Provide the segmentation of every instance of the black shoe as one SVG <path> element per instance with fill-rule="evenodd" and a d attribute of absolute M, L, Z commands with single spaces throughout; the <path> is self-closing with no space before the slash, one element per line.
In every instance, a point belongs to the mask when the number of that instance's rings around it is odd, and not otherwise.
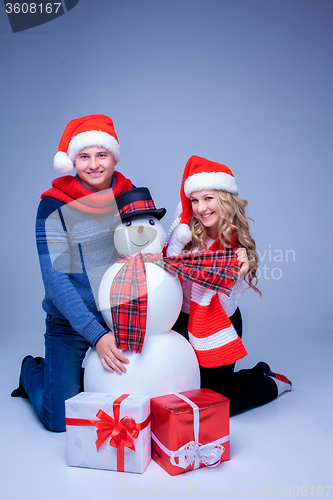
<path fill-rule="evenodd" d="M 23 397 L 21 398 L 29 399 L 29 398 L 24 388 L 21 383 L 20 381 L 19 384 L 18 388 L 14 389 L 11 394 L 11 397 Z M 21 372 L 23 367 L 23 366 L 27 359 L 30 358 L 34 359 L 37 363 L 38 364 L 40 364 L 43 359 L 44 358 L 39 357 L 33 358 L 33 356 L 29 355 L 25 357 L 24 357 L 21 364 Z"/>
<path fill-rule="evenodd" d="M 258 368 L 266 375 L 271 371 L 270 366 L 266 363 L 262 361 L 256 364 L 254 368 Z"/>
<path fill-rule="evenodd" d="M 21 397 L 27 399 L 28 399 L 28 396 L 26 392 L 21 383 L 19 383 L 19 387 L 13 390 L 11 394 L 11 397 Z"/>

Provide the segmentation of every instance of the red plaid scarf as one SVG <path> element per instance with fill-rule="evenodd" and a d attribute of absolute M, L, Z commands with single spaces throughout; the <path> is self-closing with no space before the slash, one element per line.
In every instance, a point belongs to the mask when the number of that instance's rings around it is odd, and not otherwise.
<path fill-rule="evenodd" d="M 141 353 L 145 337 L 147 312 L 147 288 L 145 266 L 145 262 L 151 262 L 169 271 L 213 290 L 225 293 L 229 296 L 237 279 L 239 268 L 234 249 L 225 249 L 215 251 L 208 250 L 200 253 L 175 256 L 162 258 L 162 254 L 138 254 L 134 256 L 128 256 L 119 255 L 118 262 L 125 262 L 124 266 L 120 270 L 113 281 L 110 296 L 110 303 L 116 341 L 118 348 Z"/>

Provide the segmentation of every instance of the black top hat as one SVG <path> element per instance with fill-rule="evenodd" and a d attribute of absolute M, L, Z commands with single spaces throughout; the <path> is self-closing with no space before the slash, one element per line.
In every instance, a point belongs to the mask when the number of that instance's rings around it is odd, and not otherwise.
<path fill-rule="evenodd" d="M 144 187 L 139 187 L 124 192 L 117 196 L 116 200 L 120 217 L 123 220 L 130 217 L 134 215 L 145 214 L 151 214 L 159 220 L 164 216 L 166 212 L 165 208 L 156 209 L 155 205 L 148 188 Z"/>

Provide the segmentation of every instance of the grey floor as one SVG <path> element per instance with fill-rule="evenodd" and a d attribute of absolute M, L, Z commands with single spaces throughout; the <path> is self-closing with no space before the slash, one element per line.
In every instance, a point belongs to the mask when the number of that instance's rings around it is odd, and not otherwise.
<path fill-rule="evenodd" d="M 75 499 L 136 497 L 140 498 L 175 497 L 185 498 L 258 497 L 333 497 L 332 450 L 333 437 L 332 424 L 332 338 L 323 333 L 302 338 L 296 336 L 287 346 L 281 346 L 278 340 L 270 343 L 270 356 L 265 358 L 277 372 L 278 366 L 293 382 L 293 391 L 283 395 L 267 406 L 255 409 L 231 419 L 231 460 L 213 468 L 206 468 L 171 477 L 152 460 L 143 475 L 66 467 L 66 433 L 57 434 L 45 430 L 35 416 L 29 401 L 10 398 L 10 391 L 16 386 L 18 371 L 22 356 L 28 352 L 38 355 L 42 354 L 39 341 L 35 346 L 27 339 L 18 345 L 15 337 L 0 350 L 2 374 L 1 380 L 1 478 L 0 488 L 1 498 L 55 499 L 64 498 Z M 259 360 L 249 356 L 237 366 L 249 366 Z"/>

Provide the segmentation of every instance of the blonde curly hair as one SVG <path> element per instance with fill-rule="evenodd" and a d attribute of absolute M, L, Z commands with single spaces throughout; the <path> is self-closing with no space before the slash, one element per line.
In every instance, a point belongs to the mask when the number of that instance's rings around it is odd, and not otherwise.
<path fill-rule="evenodd" d="M 254 220 L 245 215 L 245 209 L 248 203 L 247 201 L 239 198 L 235 195 L 223 190 L 213 190 L 220 212 L 221 216 L 218 227 L 219 238 L 222 246 L 230 249 L 233 235 L 236 232 L 239 243 L 246 249 L 249 265 L 249 270 L 245 278 L 245 280 L 252 289 L 262 296 L 261 292 L 257 287 L 258 278 L 256 274 L 259 260 L 254 239 L 251 236 L 249 232 L 249 225 L 248 220 Z M 194 249 L 203 250 L 207 248 L 205 241 L 207 237 L 207 232 L 205 226 L 192 214 L 189 226 L 192 233 L 192 240 L 185 247 L 183 252 L 187 252 Z"/>

